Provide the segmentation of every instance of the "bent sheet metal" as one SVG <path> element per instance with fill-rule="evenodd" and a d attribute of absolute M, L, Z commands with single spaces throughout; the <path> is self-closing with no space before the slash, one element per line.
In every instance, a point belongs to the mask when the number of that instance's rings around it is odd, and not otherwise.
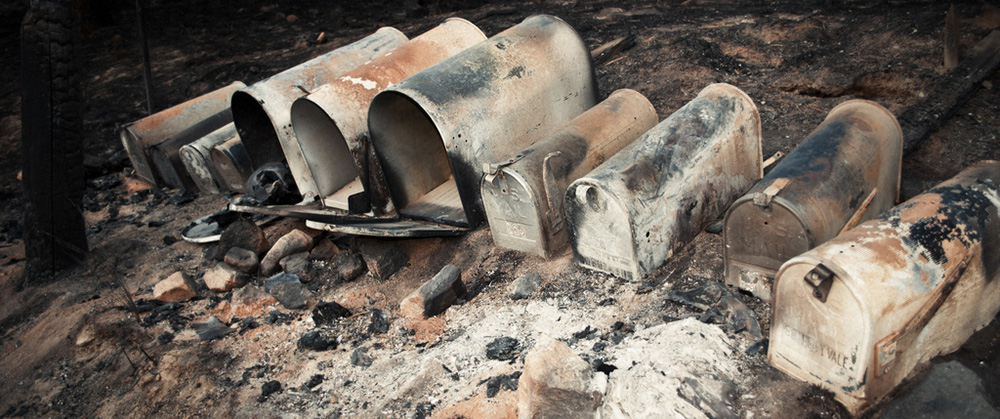
<path fill-rule="evenodd" d="M 990 323 L 1000 309 L 1000 162 L 990 161 L 968 168 L 955 177 L 861 225 L 783 264 L 775 281 L 769 362 L 789 376 L 827 388 L 854 414 L 873 404 L 905 379 L 918 364 L 938 355 L 956 351 L 974 332 Z"/>

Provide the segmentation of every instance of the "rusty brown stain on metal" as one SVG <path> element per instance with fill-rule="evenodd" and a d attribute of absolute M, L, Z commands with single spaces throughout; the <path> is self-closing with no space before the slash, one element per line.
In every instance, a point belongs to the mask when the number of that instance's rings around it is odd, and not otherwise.
<path fill-rule="evenodd" d="M 231 121 L 229 110 L 229 99 L 232 93 L 246 86 L 238 81 L 221 88 L 126 125 L 120 132 L 120 138 L 139 178 L 154 185 L 163 185 L 163 180 L 154 168 L 149 150 L 153 147 L 172 137 L 179 135 L 184 131 L 206 120 L 213 118 L 219 120 L 217 128 Z"/>
<path fill-rule="evenodd" d="M 783 264 L 776 281 L 769 361 L 777 368 L 799 379 L 814 383 L 833 391 L 837 399 L 854 414 L 871 405 L 897 386 L 920 362 L 956 350 L 972 333 L 988 324 L 1000 310 L 1000 162 L 988 162 L 969 167 L 957 176 L 859 226 Z M 827 302 L 818 304 L 808 291 L 810 285 L 803 280 L 804 274 L 820 264 L 835 273 Z M 815 349 L 816 345 L 806 345 L 790 331 L 798 331 L 831 348 L 855 348 L 849 363 L 832 363 Z"/>

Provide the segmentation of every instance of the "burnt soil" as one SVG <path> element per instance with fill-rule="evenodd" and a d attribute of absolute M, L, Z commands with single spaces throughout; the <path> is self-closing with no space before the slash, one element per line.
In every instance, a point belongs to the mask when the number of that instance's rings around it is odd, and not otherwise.
<path fill-rule="evenodd" d="M 0 416 L 136 416 L 150 414 L 196 416 L 275 416 L 288 412 L 327 416 L 414 416 L 435 408 L 435 399 L 414 389 L 414 399 L 380 402 L 377 390 L 352 387 L 351 372 L 329 367 L 345 364 L 356 347 L 419 352 L 449 338 L 448 315 L 424 324 L 408 325 L 398 315 L 398 301 L 447 262 L 459 266 L 472 293 L 461 309 L 503 305 L 508 284 L 526 271 L 542 273 L 542 287 L 531 299 L 551 301 L 581 310 L 613 306 L 624 323 L 647 326 L 698 313 L 664 298 L 668 292 L 722 280 L 721 238 L 705 232 L 643 282 L 631 283 L 576 267 L 568 253 L 550 261 L 493 247 L 486 227 L 461 238 L 394 241 L 411 256 L 409 265 L 386 282 L 366 275 L 353 282 L 338 281 L 334 268 L 318 263 L 311 287 L 317 301 L 337 301 L 355 314 L 386 310 L 390 326 L 385 335 L 367 333 L 367 315 L 347 318 L 323 330 L 338 339 L 341 348 L 324 352 L 297 351 L 293 341 L 312 327 L 307 311 L 252 308 L 235 315 L 232 293 L 214 295 L 204 289 L 196 300 L 165 308 L 148 303 L 154 283 L 178 270 L 198 278 L 213 263 L 202 257 L 205 246 L 175 241 L 184 225 L 225 205 L 221 197 L 202 196 L 182 206 L 167 202 L 178 191 L 154 189 L 132 178 L 115 129 L 145 115 L 141 65 L 131 1 L 94 0 L 85 12 L 82 48 L 86 153 L 106 163 L 89 171 L 84 210 L 91 250 L 85 261 L 50 284 L 21 287 L 24 263 L 20 167 L 19 26 L 28 2 L 4 2 L 0 10 L 0 188 Z M 942 75 L 943 25 L 948 4 L 929 1 L 788 2 L 616 1 L 479 2 L 474 0 L 386 2 L 155 1 L 146 4 L 146 24 L 152 60 L 154 103 L 159 110 L 239 80 L 249 84 L 390 25 L 413 37 L 451 16 L 466 17 L 490 36 L 536 13 L 556 14 L 574 26 L 592 49 L 627 33 L 637 36 L 637 45 L 596 69 L 602 97 L 621 87 L 646 94 L 663 119 L 712 82 L 727 82 L 744 90 L 758 105 L 762 119 L 764 155 L 790 151 L 839 103 L 856 97 L 878 102 L 897 114 L 930 93 Z M 1000 159 L 1000 76 L 994 75 L 902 164 L 904 200 L 982 159 Z M 824 391 L 798 383 L 767 365 L 763 355 L 746 353 L 755 342 L 743 332 L 732 335 L 744 375 L 734 408 L 742 417 L 847 417 L 847 412 Z M 980 375 L 995 403 L 1000 401 L 1000 322 L 995 321 L 947 359 L 956 359 Z M 1000 11 L 982 2 L 960 2 L 962 54 L 1000 24 Z M 201 342 L 190 336 L 190 324 L 204 321 L 213 314 L 237 330 L 218 341 Z M 747 295 L 738 296 L 756 312 L 766 337 L 770 305 Z M 121 275 L 128 291 L 144 310 L 138 322 L 114 276 Z M 262 395 L 262 388 L 274 380 L 282 384 L 276 393 Z M 439 406 L 433 414 L 459 416 L 458 411 Z M 497 400 L 511 400 L 510 390 L 501 389 Z M 312 391 L 291 389 L 318 381 Z M 479 381 L 455 384 L 475 387 Z M 315 41 L 325 31 L 326 43 Z"/>

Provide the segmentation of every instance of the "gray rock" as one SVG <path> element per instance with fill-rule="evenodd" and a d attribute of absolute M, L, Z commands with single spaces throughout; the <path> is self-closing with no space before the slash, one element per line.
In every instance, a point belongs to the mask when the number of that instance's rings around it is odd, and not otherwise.
<path fill-rule="evenodd" d="M 283 272 L 273 276 L 265 281 L 265 290 L 275 298 L 280 303 L 285 307 L 291 309 L 300 309 L 306 306 L 312 294 L 305 285 L 299 280 L 298 276 L 293 274 Z"/>
<path fill-rule="evenodd" d="M 530 297 L 540 286 L 541 282 L 540 275 L 534 272 L 529 272 L 517 278 L 511 285 L 509 290 L 509 294 L 512 299 L 524 299 Z"/>
<path fill-rule="evenodd" d="M 229 225 L 222 234 L 219 243 L 219 248 L 220 254 L 225 255 L 231 248 L 236 247 L 247 249 L 255 253 L 258 257 L 267 252 L 270 246 L 261 228 L 254 223 L 248 220 L 238 220 Z"/>
<path fill-rule="evenodd" d="M 350 358 L 351 365 L 364 367 L 366 368 L 369 367 L 373 364 L 373 358 L 367 354 L 367 348 L 356 348 Z"/>
<path fill-rule="evenodd" d="M 542 334 L 525 358 L 524 369 L 517 386 L 518 418 L 575 418 L 594 417 L 595 412 L 601 401 L 602 393 L 593 387 L 593 371 L 589 363 L 580 358 L 565 344 L 546 335 Z"/>
<path fill-rule="evenodd" d="M 733 378 L 739 374 L 732 356 L 733 349 L 728 337 L 719 327 L 702 323 L 693 318 L 689 318 L 640 330 L 609 351 L 610 355 L 607 364 L 618 367 L 608 373 L 607 389 L 599 413 L 601 418 L 638 418 L 654 416 L 664 411 L 678 417 L 706 417 L 729 418 L 736 417 L 730 406 Z"/>
<path fill-rule="evenodd" d="M 245 285 L 246 280 L 242 273 L 224 263 L 218 263 L 203 275 L 203 280 L 208 288 L 213 291 L 221 293 L 227 292 Z"/>
<path fill-rule="evenodd" d="M 224 262 L 229 265 L 246 274 L 252 274 L 256 273 L 259 263 L 258 257 L 253 251 L 238 247 L 232 247 L 225 255 Z"/>
<path fill-rule="evenodd" d="M 355 279 L 366 271 L 367 267 L 364 261 L 360 255 L 348 252 L 342 252 L 337 255 L 334 260 L 339 276 L 346 281 L 351 281 Z"/>
<path fill-rule="evenodd" d="M 309 259 L 319 261 L 332 261 L 341 251 L 333 242 L 328 239 L 321 239 L 312 249 L 309 254 Z"/>
<path fill-rule="evenodd" d="M 295 253 L 282 259 L 279 264 L 284 272 L 291 273 L 297 275 L 302 282 L 310 282 L 312 266 L 308 257 L 310 253 L 306 252 Z"/>
<path fill-rule="evenodd" d="M 261 261 L 261 271 L 266 275 L 270 275 L 278 268 L 279 262 L 287 256 L 301 252 L 308 251 L 312 243 L 312 237 L 301 230 L 294 230 L 278 239 Z"/>
<path fill-rule="evenodd" d="M 461 280 L 461 271 L 453 265 L 445 265 L 438 274 L 415 290 L 400 303 L 400 311 L 403 316 L 413 319 L 421 319 L 431 317 L 442 312 L 455 303 L 458 297 L 464 296 L 466 289 Z"/>
<path fill-rule="evenodd" d="M 408 261 L 408 255 L 394 244 L 383 240 L 379 240 L 368 238 L 359 238 L 355 240 L 355 245 L 361 253 L 369 270 L 380 280 L 385 280 L 391 277 L 395 273 L 405 266 Z"/>
<path fill-rule="evenodd" d="M 205 341 L 219 339 L 236 330 L 227 326 L 214 316 L 211 316 L 205 323 L 195 323 L 191 324 L 192 329 L 196 332 L 200 340 Z"/>
<path fill-rule="evenodd" d="M 386 333 L 389 329 L 389 322 L 386 314 L 383 310 L 377 309 L 372 309 L 370 314 L 371 320 L 367 329 L 369 334 L 381 334 Z"/>
<path fill-rule="evenodd" d="M 882 417 L 886 419 L 975 418 L 1000 418 L 1000 411 L 994 408 L 980 378 L 972 371 L 955 360 L 934 365 L 922 381 L 896 399 L 889 403 Z"/>
<path fill-rule="evenodd" d="M 319 331 L 309 331 L 301 336 L 297 344 L 298 348 L 319 351 L 330 349 L 336 349 L 337 345 L 336 338 L 326 335 Z"/>
<path fill-rule="evenodd" d="M 176 272 L 154 285 L 153 298 L 160 301 L 169 302 L 178 302 L 188 300 L 196 296 L 196 285 L 188 276 L 181 272 Z"/>

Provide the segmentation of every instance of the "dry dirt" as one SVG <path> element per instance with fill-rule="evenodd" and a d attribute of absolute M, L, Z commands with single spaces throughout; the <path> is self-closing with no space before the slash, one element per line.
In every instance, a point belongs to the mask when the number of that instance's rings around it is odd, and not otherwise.
<path fill-rule="evenodd" d="M 203 257 L 204 246 L 174 241 L 188 222 L 223 207 L 223 198 L 204 196 L 181 206 L 166 203 L 177 191 L 153 190 L 129 177 L 129 168 L 115 162 L 89 176 L 86 207 L 91 251 L 85 261 L 52 284 L 21 288 L 24 259 L 20 220 L 24 200 L 18 179 L 20 128 L 18 25 L 27 8 L 24 1 L 0 5 L 0 157 L 0 415 L 19 417 L 162 416 L 415 417 L 429 412 L 440 417 L 510 416 L 516 393 L 503 389 L 493 398 L 485 396 L 488 378 L 519 371 L 523 356 L 512 363 L 486 359 L 484 346 L 498 336 L 512 336 L 529 348 L 539 331 L 570 342 L 574 351 L 590 361 L 602 357 L 593 344 L 614 340 L 619 320 L 633 330 L 698 313 L 664 298 L 667 292 L 722 279 L 721 239 L 705 232 L 643 282 L 629 282 L 576 267 L 568 253 L 549 261 L 494 247 L 486 227 L 459 238 L 395 240 L 410 257 L 409 265 L 385 282 L 366 275 L 353 282 L 339 281 L 331 264 L 318 263 L 312 287 L 315 301 L 337 301 L 358 315 L 318 328 L 307 310 L 287 310 L 278 305 L 240 305 L 232 293 L 215 295 L 206 290 L 158 320 L 151 311 L 134 316 L 113 275 L 123 276 L 128 292 L 145 308 L 155 282 L 178 270 L 197 277 L 212 265 Z M 625 34 L 636 34 L 638 45 L 596 70 L 601 93 L 629 87 L 647 95 L 663 119 L 712 82 L 728 82 L 748 92 L 762 114 L 764 155 L 793 149 L 837 103 L 857 97 L 876 101 L 897 114 L 929 93 L 942 74 L 943 23 L 948 4 L 929 1 L 786 2 L 732 1 L 556 1 L 483 3 L 474 0 L 386 2 L 260 1 L 151 1 L 146 6 L 156 107 L 161 109 L 240 79 L 249 84 L 390 24 L 412 37 L 451 16 L 465 17 L 492 35 L 536 13 L 551 13 L 571 23 L 592 48 Z M 106 0 L 89 12 L 83 41 L 86 147 L 88 154 L 110 160 L 122 149 L 115 128 L 144 116 L 142 76 L 130 1 Z M 903 161 L 904 199 L 982 159 L 1000 159 L 1000 78 L 993 76 L 946 124 Z M 746 352 L 754 342 L 745 332 L 731 336 L 742 375 L 733 407 L 741 417 L 847 417 L 847 412 L 824 391 L 797 382 L 768 366 L 762 355 Z M 398 301 L 448 262 L 461 268 L 471 295 L 439 317 L 415 324 L 398 317 Z M 947 359 L 957 359 L 983 378 L 994 401 L 1000 401 L 1000 322 L 995 321 Z M 997 10 L 982 2 L 960 2 L 963 52 L 1000 24 Z M 214 315 L 239 330 L 219 340 L 200 342 L 189 326 Z M 528 271 L 542 274 L 542 288 L 528 300 L 510 301 L 506 289 L 515 278 Z M 300 335 L 316 328 L 338 338 L 336 350 L 308 351 L 295 347 Z M 385 309 L 391 326 L 385 335 L 366 332 L 373 309 Z M 745 294 L 740 296 L 758 315 L 766 337 L 770 306 Z M 351 353 L 362 346 L 375 361 L 369 368 L 350 365 Z M 259 401 L 263 383 L 278 380 L 283 390 Z M 324 375 L 322 383 L 310 390 L 303 386 L 313 375 Z M 580 340 L 572 336 L 589 326 L 598 331 Z M 261 325 L 251 329 L 239 323 L 248 317 Z M 288 315 L 270 325 L 271 311 Z M 327 32 L 328 43 L 315 44 L 318 33 Z"/>

